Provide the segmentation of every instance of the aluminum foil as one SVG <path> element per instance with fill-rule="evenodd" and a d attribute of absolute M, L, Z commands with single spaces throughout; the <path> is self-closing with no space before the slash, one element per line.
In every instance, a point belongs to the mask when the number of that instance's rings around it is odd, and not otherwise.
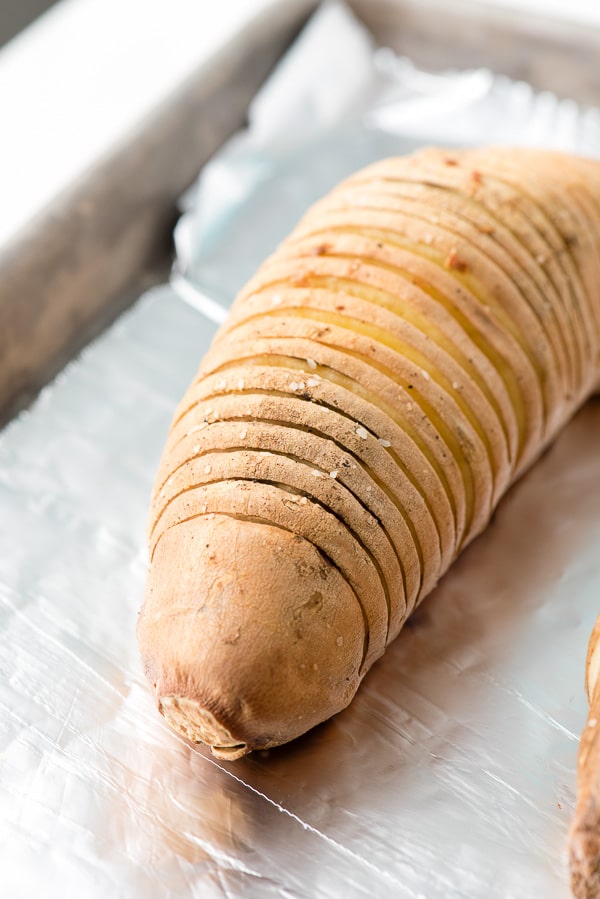
<path fill-rule="evenodd" d="M 227 306 L 239 286 L 312 198 L 356 166 L 425 141 L 456 143 L 518 139 L 595 152 L 599 117 L 484 72 L 430 76 L 374 46 L 343 6 L 331 5 L 320 13 L 253 105 L 250 130 L 229 143 L 206 170 L 177 231 L 179 260 L 172 284 L 152 291 L 76 359 L 0 437 L 0 896 L 9 898 L 203 897 L 387 897 L 439 899 L 568 897 L 565 839 L 574 803 L 576 749 L 586 710 L 583 682 L 585 650 L 600 598 L 600 400 L 589 402 L 535 468 L 507 495 L 486 533 L 467 550 L 368 676 L 349 709 L 289 746 L 228 764 L 186 744 L 163 725 L 143 678 L 133 633 L 147 566 L 144 533 L 150 488 L 172 412 Z"/>

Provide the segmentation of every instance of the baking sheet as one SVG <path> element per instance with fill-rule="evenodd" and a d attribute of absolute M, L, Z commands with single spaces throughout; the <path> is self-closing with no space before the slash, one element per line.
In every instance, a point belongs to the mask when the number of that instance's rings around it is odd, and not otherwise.
<path fill-rule="evenodd" d="M 33 407 L 0 434 L 0 895 L 10 897 L 240 897 L 398 897 L 434 899 L 568 897 L 565 839 L 574 801 L 576 748 L 586 709 L 583 682 L 585 649 L 600 597 L 600 401 L 590 402 L 531 473 L 506 497 L 486 534 L 468 549 L 368 676 L 350 708 L 292 745 L 227 764 L 187 745 L 163 725 L 143 679 L 133 632 L 147 565 L 144 532 L 150 487 L 173 409 L 198 365 L 219 317 L 246 276 L 313 196 L 353 167 L 389 148 L 435 139 L 434 123 L 481 122 L 490 141 L 491 99 L 504 96 L 512 112 L 497 121 L 507 136 L 533 117 L 551 124 L 552 138 L 591 152 L 598 118 L 527 90 L 482 72 L 431 77 L 374 49 L 342 7 L 332 5 L 285 64 L 306 70 L 306 46 L 349 47 L 360 76 L 329 105 L 326 73 L 320 71 L 320 114 L 301 145 L 290 116 L 282 135 L 266 126 L 278 118 L 281 83 L 271 82 L 254 107 L 253 124 L 274 103 L 260 128 L 231 142 L 207 170 L 178 233 L 179 261 L 173 284 L 150 292 L 60 375 Z M 311 79 L 303 79 L 303 122 L 309 121 Z M 224 198 L 223 180 L 236 190 Z M 449 131 L 447 140 L 469 140 Z"/>

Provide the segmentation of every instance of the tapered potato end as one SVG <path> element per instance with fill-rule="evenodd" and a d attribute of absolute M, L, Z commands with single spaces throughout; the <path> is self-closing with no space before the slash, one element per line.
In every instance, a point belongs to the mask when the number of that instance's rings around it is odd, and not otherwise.
<path fill-rule="evenodd" d="M 596 623 L 589 642 L 586 667 L 586 686 L 591 707 L 580 741 L 577 770 L 578 789 L 576 810 L 569 834 L 569 854 L 572 892 L 579 899 L 600 899 L 600 695 L 599 682 L 600 660 L 600 616 Z"/>
<path fill-rule="evenodd" d="M 145 601 L 138 624 L 138 637 L 146 672 L 157 698 L 159 710 L 171 726 L 190 740 L 208 744 L 216 756 L 233 760 L 254 749 L 268 748 L 292 740 L 348 705 L 359 684 L 365 641 L 364 615 L 351 587 L 315 546 L 303 538 L 269 523 L 218 515 L 195 517 L 168 530 L 158 543 L 151 567 Z"/>
<path fill-rule="evenodd" d="M 159 697 L 158 706 L 160 712 L 171 727 L 194 743 L 203 743 L 210 746 L 214 755 L 219 758 L 229 760 L 234 760 L 242 757 L 251 751 L 246 743 L 238 743 L 228 729 L 218 722 L 214 715 L 202 706 L 200 702 L 182 695 Z"/>
<path fill-rule="evenodd" d="M 591 712 L 582 738 L 578 766 L 579 791 L 576 810 L 569 834 L 569 859 L 571 875 L 571 889 L 576 899 L 600 899 L 600 796 L 597 773 L 600 761 L 600 741 L 596 732 L 598 731 L 597 720 Z"/>
<path fill-rule="evenodd" d="M 594 802 L 590 801 L 586 808 L 578 807 L 578 814 L 570 833 L 569 844 L 569 856 L 571 872 L 571 888 L 574 895 L 579 899 L 598 899 L 600 895 L 600 811 Z"/>

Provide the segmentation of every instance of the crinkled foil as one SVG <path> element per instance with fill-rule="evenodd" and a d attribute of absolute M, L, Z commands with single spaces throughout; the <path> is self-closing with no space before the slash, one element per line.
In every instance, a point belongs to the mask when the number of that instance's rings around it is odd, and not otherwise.
<path fill-rule="evenodd" d="M 333 5 L 318 17 L 254 104 L 251 131 L 230 142 L 208 167 L 177 233 L 179 261 L 172 285 L 153 290 L 77 358 L 0 437 L 0 896 L 74 899 L 202 897 L 355 897 L 563 899 L 568 896 L 565 839 L 574 803 L 576 751 L 586 709 L 583 681 L 586 643 L 600 604 L 600 401 L 589 402 L 535 468 L 510 492 L 485 534 L 468 549 L 370 673 L 348 710 L 287 747 L 226 764 L 183 742 L 163 725 L 143 678 L 133 633 L 147 566 L 144 533 L 150 488 L 173 410 L 210 340 L 215 326 L 236 290 L 314 196 L 364 161 L 427 141 L 464 142 L 523 139 L 593 152 L 599 118 L 484 72 L 430 76 L 377 50 L 344 9 Z M 335 61 L 311 81 L 316 47 L 325 45 Z M 340 77 L 344 47 L 353 59 L 352 77 Z"/>

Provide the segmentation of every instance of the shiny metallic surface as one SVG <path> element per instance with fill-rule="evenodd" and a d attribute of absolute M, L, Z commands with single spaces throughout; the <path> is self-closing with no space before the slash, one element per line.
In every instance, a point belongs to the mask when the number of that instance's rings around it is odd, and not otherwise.
<path fill-rule="evenodd" d="M 226 764 L 171 733 L 157 713 L 143 676 L 133 635 L 147 566 L 144 533 L 150 489 L 171 415 L 216 327 L 193 303 L 218 318 L 241 282 L 316 192 L 375 155 L 427 140 L 459 142 L 458 119 L 468 128 L 462 139 L 492 139 L 500 124 L 510 139 L 537 115 L 529 137 L 589 149 L 597 123 L 561 111 L 560 104 L 484 72 L 437 79 L 378 54 L 351 19 L 334 20 L 337 46 L 352 39 L 354 65 L 383 87 L 377 99 L 315 126 L 302 146 L 265 127 L 275 117 L 277 83 L 256 102 L 253 120 L 263 126 L 225 148 L 209 168 L 178 234 L 180 261 L 174 285 L 152 290 L 65 370 L 0 437 L 0 894 L 11 899 L 26 897 L 259 897 L 389 897 L 439 899 L 568 897 L 565 839 L 574 803 L 576 750 L 586 708 L 583 682 L 585 651 L 600 599 L 600 400 L 589 402 L 543 458 L 504 499 L 487 532 L 466 551 L 368 676 L 349 709 L 287 747 Z M 228 196 L 214 187 L 222 178 L 233 189 Z M 321 98 L 328 82 L 320 73 Z M 257 158 L 265 166 L 255 178 Z"/>
<path fill-rule="evenodd" d="M 0 418 L 0 424 L 30 401 L 40 387 L 143 290 L 140 275 L 152 272 L 154 283 L 166 272 L 178 197 L 224 140 L 242 126 L 249 102 L 311 9 L 313 0 L 221 0 L 219 16 L 211 17 L 197 0 L 84 0 L 62 0 L 0 54 L 0 116 L 3 138 L 0 172 Z"/>
<path fill-rule="evenodd" d="M 152 292 L 62 374 L 33 408 L 5 430 L 0 447 L 2 554 L 0 561 L 0 820 L 0 878 L 4 895 L 168 897 L 185 891 L 194 896 L 565 896 L 564 840 L 573 804 L 575 754 L 586 707 L 582 681 L 586 639 L 597 610 L 600 576 L 597 548 L 600 541 L 600 402 L 589 403 L 546 456 L 505 500 L 489 530 L 459 561 L 371 673 L 348 710 L 289 747 L 235 763 L 219 765 L 169 732 L 156 712 L 140 668 L 133 631 L 146 568 L 143 535 L 149 489 L 171 412 L 211 334 L 206 322 L 165 288 Z"/>

